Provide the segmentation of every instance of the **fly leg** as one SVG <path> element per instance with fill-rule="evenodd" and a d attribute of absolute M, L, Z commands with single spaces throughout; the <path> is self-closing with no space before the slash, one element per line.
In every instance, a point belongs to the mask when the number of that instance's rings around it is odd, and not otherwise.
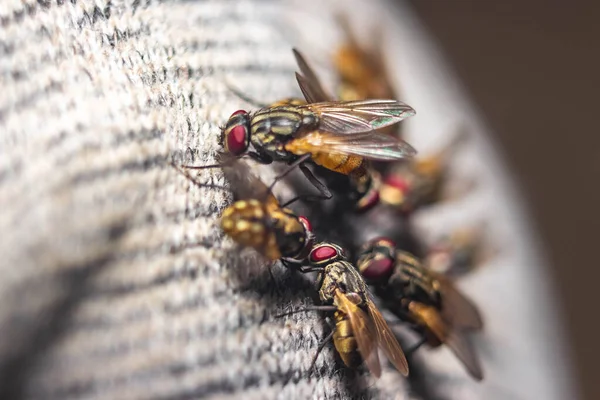
<path fill-rule="evenodd" d="M 307 266 L 304 265 L 299 262 L 294 262 L 286 260 L 287 259 L 281 258 L 283 259 L 280 259 L 283 265 L 287 268 L 295 270 L 302 273 L 316 272 L 324 270 L 323 269 L 323 267 L 319 267 Z"/>
<path fill-rule="evenodd" d="M 333 197 L 327 186 L 317 179 L 307 166 L 303 164 L 300 164 L 300 168 L 304 175 L 310 182 L 320 193 L 320 199 L 327 200 Z"/>
<path fill-rule="evenodd" d="M 287 168 L 275 177 L 273 181 L 267 189 L 267 193 L 271 193 L 275 185 L 284 178 L 296 168 L 299 167 L 305 176 L 320 193 L 320 195 L 310 195 L 298 196 L 301 198 L 322 199 L 328 199 L 332 198 L 332 195 L 326 186 L 313 175 L 309 168 L 303 164 L 311 158 L 311 154 L 308 153 L 301 156 L 296 160 L 287 166 Z M 265 164 L 270 164 L 273 160 L 269 157 L 258 154 L 259 153 L 250 152 L 246 154 L 258 162 Z M 295 198 L 287 202 L 282 206 L 288 205 L 300 199 L 299 198 Z"/>
<path fill-rule="evenodd" d="M 200 187 L 211 188 L 221 189 L 225 191 L 230 190 L 227 187 L 220 185 L 209 184 L 203 183 L 199 181 L 195 178 L 193 177 L 183 170 L 180 168 L 197 169 L 202 169 L 205 167 L 195 167 L 177 166 L 176 164 L 172 163 L 171 162 L 171 166 L 181 174 L 188 179 L 193 183 Z M 205 166 L 208 167 L 212 167 L 210 166 Z"/>
<path fill-rule="evenodd" d="M 304 308 L 280 314 L 275 315 L 272 317 L 276 318 L 280 318 L 286 316 L 287 316 L 298 313 L 312 311 L 335 311 L 338 309 L 334 306 L 310 306 Z"/>
<path fill-rule="evenodd" d="M 297 270 L 302 273 L 318 272 L 323 271 L 323 267 L 319 267 L 305 266 L 299 265 L 301 266 L 296 267 Z"/>
<path fill-rule="evenodd" d="M 238 97 L 245 102 L 254 106 L 258 108 L 265 108 L 269 106 L 268 104 L 259 101 L 245 94 L 240 90 L 236 88 L 230 83 L 225 79 L 223 79 L 225 85 L 234 95 Z"/>
<path fill-rule="evenodd" d="M 280 292 L 278 284 L 272 271 L 272 269 L 276 261 L 274 262 L 270 262 L 267 266 L 270 278 L 274 292 L 280 297 L 282 296 L 282 293 Z"/>
<path fill-rule="evenodd" d="M 299 200 L 310 201 L 310 202 L 322 200 L 327 200 L 332 198 L 332 195 L 327 186 L 317 179 L 307 166 L 303 164 L 300 164 L 299 167 L 305 176 L 309 181 L 321 194 L 315 195 L 311 194 L 299 195 L 289 200 L 281 205 L 282 209 L 283 208 Z"/>
<path fill-rule="evenodd" d="M 311 371 L 312 372 L 315 366 L 317 360 L 320 354 L 324 348 L 326 344 L 328 344 L 332 339 L 334 335 L 335 331 L 335 327 L 331 327 L 332 331 L 319 343 L 317 350 L 308 370 L 310 375 Z"/>
<path fill-rule="evenodd" d="M 270 164 L 274 161 L 270 157 L 261 155 L 255 152 L 249 152 L 244 155 L 234 157 L 227 160 L 221 163 L 205 165 L 204 166 L 184 165 L 178 166 L 186 169 L 198 170 L 207 169 L 220 168 L 228 166 L 244 158 L 250 158 L 259 163 L 264 164 Z M 171 162 L 171 165 L 177 168 L 175 164 Z"/>
<path fill-rule="evenodd" d="M 313 186 L 319 191 L 319 195 L 309 194 L 299 195 L 282 204 L 281 207 L 283 208 L 299 200 L 310 201 L 328 200 L 333 197 L 327 186 L 317 179 L 312 172 L 304 163 L 306 161 L 310 158 L 310 154 L 305 154 L 293 163 L 288 166 L 288 168 L 275 178 L 268 190 L 271 192 L 275 184 L 284 177 L 291 172 L 294 168 L 299 167 L 305 176 Z"/>
<path fill-rule="evenodd" d="M 285 170 L 275 177 L 273 181 L 269 187 L 268 188 L 268 193 L 272 193 L 272 190 L 275 185 L 282 179 L 286 176 L 294 169 L 299 166 L 300 166 L 306 161 L 310 159 L 311 155 L 311 154 L 308 153 L 303 155 L 296 160 L 292 163 L 288 165 L 288 166 Z"/>

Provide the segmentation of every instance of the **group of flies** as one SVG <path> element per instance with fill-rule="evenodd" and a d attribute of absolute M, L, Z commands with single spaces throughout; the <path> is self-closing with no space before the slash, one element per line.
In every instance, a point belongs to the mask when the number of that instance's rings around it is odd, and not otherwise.
<path fill-rule="evenodd" d="M 352 218 L 366 218 L 374 208 L 392 228 L 397 219 L 404 218 L 420 206 L 434 201 L 443 177 L 443 167 L 439 157 L 419 159 L 414 148 L 401 139 L 396 124 L 416 114 L 412 107 L 396 100 L 380 57 L 362 48 L 353 38 L 335 54 L 334 63 L 341 82 L 336 98 L 324 90 L 317 76 L 301 53 L 293 49 L 299 70 L 296 79 L 304 98 L 289 98 L 267 105 L 259 105 L 256 111 L 234 111 L 221 131 L 222 157 L 217 165 L 173 165 L 182 173 L 196 182 L 189 170 L 234 166 L 244 157 L 262 164 L 277 163 L 285 167 L 268 186 L 255 177 L 248 186 L 251 190 L 234 191 L 234 203 L 223 211 L 220 220 L 222 231 L 241 246 L 251 248 L 272 262 L 279 261 L 284 266 L 300 273 L 315 273 L 320 304 L 277 316 L 314 310 L 325 313 L 333 323 L 331 332 L 323 339 L 316 352 L 311 369 L 324 346 L 332 341 L 341 360 L 348 368 L 359 368 L 363 363 L 375 378 L 381 375 L 379 349 L 402 375 L 408 376 L 409 368 L 405 353 L 412 352 L 424 344 L 434 347 L 445 345 L 456 355 L 474 379 L 481 380 L 484 374 L 468 335 L 483 328 L 482 318 L 475 305 L 461 293 L 446 274 L 431 269 L 423 258 L 402 247 L 389 229 L 378 232 L 378 223 L 367 226 L 371 233 L 369 239 L 357 239 L 357 234 L 342 244 L 322 240 L 307 217 L 298 215 L 288 207 L 299 200 L 318 207 L 334 200 L 340 221 Z M 273 187 L 295 169 L 301 171 L 315 192 L 280 203 L 273 192 Z M 379 298 L 378 304 L 415 332 L 421 340 L 407 350 L 403 348 L 376 304 L 373 294 Z"/>

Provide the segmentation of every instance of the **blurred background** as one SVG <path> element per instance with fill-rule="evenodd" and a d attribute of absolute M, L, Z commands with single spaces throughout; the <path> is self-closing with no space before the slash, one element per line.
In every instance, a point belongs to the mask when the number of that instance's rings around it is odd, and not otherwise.
<path fill-rule="evenodd" d="M 509 0 L 500 2 L 413 0 L 411 5 L 437 41 L 442 52 L 495 133 L 504 157 L 526 200 L 551 261 L 554 284 L 564 307 L 577 375 L 585 399 L 600 399 L 600 383 L 596 376 L 597 362 L 600 358 L 600 327 L 596 311 L 598 283 L 597 235 L 600 230 L 599 206 L 600 202 L 600 139 L 597 118 L 600 60 L 597 41 L 600 36 L 598 20 L 599 3 L 580 4 L 563 1 Z"/>

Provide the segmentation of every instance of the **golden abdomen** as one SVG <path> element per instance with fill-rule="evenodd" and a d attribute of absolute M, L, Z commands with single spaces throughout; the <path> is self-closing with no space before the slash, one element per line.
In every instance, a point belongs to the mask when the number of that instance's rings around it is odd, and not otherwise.
<path fill-rule="evenodd" d="M 345 365 L 351 368 L 355 368 L 362 364 L 362 359 L 358 351 L 357 343 L 353 333 L 352 327 L 346 315 L 339 311 L 335 311 L 334 318 L 336 322 L 336 328 L 333 337 L 334 345 L 337 351 Z"/>
<path fill-rule="evenodd" d="M 363 165 L 364 159 L 360 157 L 342 154 L 326 153 L 312 153 L 312 158 L 315 163 L 333 171 L 347 175 L 348 175 L 357 170 Z"/>
<path fill-rule="evenodd" d="M 264 222 L 267 212 L 264 204 L 256 200 L 243 200 L 236 202 L 232 205 L 224 210 L 221 217 L 221 226 L 224 232 L 235 241 L 243 246 L 252 247 L 271 260 L 276 260 L 280 258 L 281 254 L 277 245 L 276 238 L 274 234 L 266 229 Z"/>
<path fill-rule="evenodd" d="M 303 137 L 292 140 L 285 144 L 285 150 L 295 155 L 300 156 L 309 153 L 313 161 L 317 164 L 336 172 L 348 175 L 359 169 L 363 165 L 364 161 L 362 157 L 329 151 L 325 148 L 321 152 L 322 146 L 321 142 L 322 136 L 319 132 L 314 132 Z"/>

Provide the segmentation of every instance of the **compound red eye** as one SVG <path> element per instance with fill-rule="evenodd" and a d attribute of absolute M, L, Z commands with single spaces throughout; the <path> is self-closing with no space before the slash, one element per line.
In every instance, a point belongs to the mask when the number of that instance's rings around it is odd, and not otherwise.
<path fill-rule="evenodd" d="M 321 246 L 314 249 L 313 250 L 310 255 L 310 261 L 316 263 L 324 261 L 330 259 L 334 257 L 338 254 L 337 249 L 333 248 L 335 247 L 324 245 L 326 246 Z"/>
<path fill-rule="evenodd" d="M 307 218 L 303 216 L 299 216 L 298 218 L 305 228 L 308 233 L 312 233 L 312 226 Z"/>
<path fill-rule="evenodd" d="M 370 261 L 363 267 L 361 267 L 361 273 L 366 280 L 379 280 L 384 279 L 390 276 L 393 271 L 394 266 L 393 262 L 390 258 L 384 257 L 386 258 L 376 259 Z"/>
<path fill-rule="evenodd" d="M 246 114 L 248 113 L 244 110 L 239 110 L 235 111 L 235 112 L 231 114 L 230 118 L 231 118 L 237 115 L 242 114 Z"/>
<path fill-rule="evenodd" d="M 225 130 L 226 136 L 226 144 L 227 151 L 234 155 L 242 155 L 247 149 L 249 144 L 248 127 L 249 118 L 247 112 L 243 110 L 238 110 L 231 115 L 229 119 Z"/>
<path fill-rule="evenodd" d="M 227 136 L 227 148 L 229 152 L 235 155 L 239 155 L 245 152 L 247 148 L 247 132 L 246 127 L 242 125 L 239 125 L 232 128 L 229 132 Z"/>

